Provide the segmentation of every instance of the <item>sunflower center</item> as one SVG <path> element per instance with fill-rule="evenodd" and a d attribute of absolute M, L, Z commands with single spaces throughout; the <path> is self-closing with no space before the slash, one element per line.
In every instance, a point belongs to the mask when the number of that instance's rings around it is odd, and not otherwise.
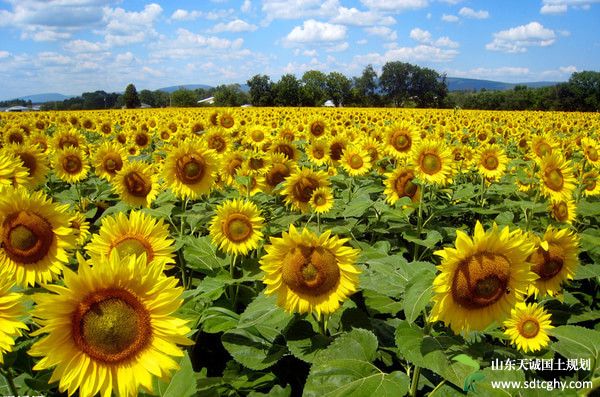
<path fill-rule="evenodd" d="M 149 139 L 148 135 L 144 133 L 141 133 L 136 135 L 135 140 L 136 144 L 141 147 L 145 147 L 149 143 Z"/>
<path fill-rule="evenodd" d="M 136 197 L 145 197 L 149 194 L 151 190 L 151 186 L 146 181 L 142 175 L 135 171 L 133 171 L 124 176 L 124 184 L 127 189 L 128 193 Z"/>
<path fill-rule="evenodd" d="M 228 240 L 232 241 L 236 243 L 242 242 L 247 240 L 251 236 L 253 229 L 252 224 L 246 215 L 240 214 L 231 214 L 228 218 L 224 224 L 222 229 Z"/>
<path fill-rule="evenodd" d="M 268 185 L 273 187 L 284 181 L 290 174 L 289 168 L 285 164 L 277 163 L 272 166 L 271 170 L 267 174 L 265 179 Z"/>
<path fill-rule="evenodd" d="M 538 152 L 539 157 L 543 157 L 548 154 L 551 154 L 552 152 L 552 147 L 548 144 L 544 142 L 543 142 L 538 145 L 538 149 L 537 154 Z"/>
<path fill-rule="evenodd" d="M 63 160 L 63 167 L 66 172 L 70 174 L 75 174 L 79 172 L 80 172 L 83 167 L 82 161 L 81 160 L 78 156 L 72 155 L 67 155 Z"/>
<path fill-rule="evenodd" d="M 294 159 L 294 150 L 292 146 L 288 144 L 283 143 L 278 145 L 277 145 L 274 150 L 275 153 L 280 153 L 286 156 L 290 160 Z"/>
<path fill-rule="evenodd" d="M 402 131 L 403 132 L 398 132 L 394 134 L 392 141 L 392 144 L 395 149 L 399 151 L 404 152 L 410 149 L 411 144 L 411 140 L 409 136 L 406 135 L 406 133 Z"/>
<path fill-rule="evenodd" d="M 442 166 L 441 159 L 435 154 L 431 153 L 427 153 L 422 155 L 420 163 L 423 171 L 424 172 L 430 175 L 435 174 L 441 170 Z"/>
<path fill-rule="evenodd" d="M 458 267 L 455 273 L 452 283 L 452 294 L 455 301 L 462 306 L 468 309 L 480 309 L 492 305 L 502 297 L 506 290 L 510 277 L 510 263 L 504 256 L 496 254 L 484 252 L 479 252 L 465 259 Z"/>
<path fill-rule="evenodd" d="M 562 174 L 559 169 L 553 168 L 545 173 L 544 181 L 547 187 L 555 191 L 560 191 L 564 184 L 564 179 Z"/>
<path fill-rule="evenodd" d="M 293 188 L 293 194 L 295 198 L 299 201 L 304 203 L 308 203 L 315 189 L 319 187 L 318 181 L 312 178 L 307 177 L 303 177 L 298 181 L 296 182 Z"/>
<path fill-rule="evenodd" d="M 592 147 L 589 147 L 587 153 L 589 159 L 594 162 L 598 161 L 599 157 L 598 151 L 596 148 Z"/>
<path fill-rule="evenodd" d="M 325 132 L 325 128 L 324 124 L 318 121 L 311 124 L 310 131 L 313 136 L 317 137 L 321 136 Z"/>
<path fill-rule="evenodd" d="M 104 160 L 104 169 L 109 173 L 114 175 L 117 171 L 121 170 L 122 166 L 123 166 L 123 162 L 120 156 L 116 155 L 107 155 L 107 156 Z"/>
<path fill-rule="evenodd" d="M 133 357 L 149 345 L 152 335 L 149 313 L 138 299 L 133 294 L 126 290 L 115 288 L 93 292 L 81 301 L 75 311 L 72 318 L 72 335 L 76 345 L 93 359 L 101 362 L 114 364 L 123 362 Z"/>
<path fill-rule="evenodd" d="M 298 293 L 314 296 L 318 296 L 326 294 L 334 289 L 340 280 L 340 271 L 335 257 L 333 253 L 327 249 L 322 247 L 315 247 L 298 246 L 292 248 L 285 257 L 283 261 L 282 278 L 285 284 L 292 290 Z"/>
<path fill-rule="evenodd" d="M 548 252 L 541 247 L 540 247 L 532 254 L 530 260 L 533 264 L 532 271 L 538 275 L 543 280 L 551 279 L 561 271 L 564 265 L 565 252 L 560 246 L 549 242 Z"/>
<path fill-rule="evenodd" d="M 234 123 L 235 122 L 233 117 L 231 115 L 225 114 L 221 117 L 220 121 L 220 125 L 223 127 L 228 129 L 229 128 L 233 127 Z"/>
<path fill-rule="evenodd" d="M 21 211 L 15 214 L 11 214 L 7 217 L 2 226 L 2 246 L 8 257 L 19 264 L 29 264 L 37 262 L 41 260 L 47 255 L 54 240 L 54 233 L 52 229 L 52 225 L 45 219 L 37 214 L 26 211 Z"/>
<path fill-rule="evenodd" d="M 197 182 L 202 179 L 205 173 L 205 163 L 203 159 L 190 155 L 186 155 L 179 158 L 176 162 L 176 173 L 179 179 L 183 182 L 187 184 L 193 183 Z"/>
<path fill-rule="evenodd" d="M 490 170 L 494 170 L 498 168 L 499 164 L 498 158 L 492 155 L 488 156 L 487 155 L 483 162 L 483 166 L 487 169 Z"/>
<path fill-rule="evenodd" d="M 133 237 L 127 237 L 114 245 L 114 249 L 116 249 L 122 259 L 123 258 L 131 255 L 140 256 L 145 253 L 146 253 L 149 262 L 153 259 L 153 252 L 151 248 L 148 243 L 137 238 Z"/>
<path fill-rule="evenodd" d="M 265 164 L 265 161 L 261 158 L 256 158 L 254 157 L 249 160 L 248 164 L 251 170 L 259 170 L 263 168 Z"/>
<path fill-rule="evenodd" d="M 567 205 L 563 200 L 556 205 L 554 207 L 554 213 L 558 220 L 561 221 L 568 219 L 568 209 Z"/>
<path fill-rule="evenodd" d="M 322 206 L 326 204 L 327 202 L 327 201 L 326 197 L 322 194 L 315 194 L 313 198 L 313 203 L 317 206 Z"/>
<path fill-rule="evenodd" d="M 323 149 L 324 148 L 316 147 L 318 148 L 314 148 L 312 152 L 314 157 L 317 159 L 321 159 L 324 157 L 325 153 Z"/>
<path fill-rule="evenodd" d="M 412 182 L 414 175 L 412 172 L 403 172 L 396 178 L 394 186 L 396 193 L 400 197 L 412 197 L 416 194 L 418 187 L 415 183 Z"/>
<path fill-rule="evenodd" d="M 353 154 L 350 158 L 349 160 L 349 164 L 351 168 L 356 169 L 360 169 L 363 165 L 364 163 L 361 156 L 357 154 Z"/>
<path fill-rule="evenodd" d="M 342 142 L 334 142 L 330 147 L 330 156 L 332 160 L 336 161 L 340 160 L 341 157 L 345 146 Z"/>
<path fill-rule="evenodd" d="M 36 159 L 32 154 L 23 152 L 18 154 L 19 158 L 23 162 L 24 166 L 28 168 L 30 176 L 34 174 L 37 168 L 37 163 Z"/>
<path fill-rule="evenodd" d="M 540 329 L 539 324 L 538 322 L 532 319 L 528 319 L 522 323 L 520 331 L 520 335 L 526 338 L 534 338 L 538 334 Z"/>
<path fill-rule="evenodd" d="M 260 130 L 254 130 L 251 135 L 252 140 L 255 142 L 261 142 L 264 138 L 264 133 Z"/>

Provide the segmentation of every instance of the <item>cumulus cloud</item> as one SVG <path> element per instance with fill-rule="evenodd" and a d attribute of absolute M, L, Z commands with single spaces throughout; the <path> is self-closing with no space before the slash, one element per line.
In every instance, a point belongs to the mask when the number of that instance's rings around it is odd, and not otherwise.
<path fill-rule="evenodd" d="M 543 4 L 540 10 L 540 14 L 563 14 L 567 12 L 568 8 L 574 8 L 584 10 L 589 10 L 594 3 L 600 3 L 600 0 L 543 0 Z"/>
<path fill-rule="evenodd" d="M 455 15 L 443 14 L 441 18 L 443 20 L 441 21 L 450 22 L 458 22 L 459 20 L 460 19 L 456 16 Z"/>
<path fill-rule="evenodd" d="M 556 39 L 556 35 L 554 31 L 545 27 L 538 22 L 533 21 L 526 25 L 522 25 L 492 34 L 494 38 L 492 42 L 486 44 L 485 49 L 510 53 L 515 53 L 526 52 L 528 47 L 536 46 L 541 47 L 549 46 L 554 43 Z"/>
<path fill-rule="evenodd" d="M 370 35 L 373 35 L 381 37 L 386 40 L 389 41 L 393 41 L 397 40 L 397 32 L 393 30 L 388 27 L 378 26 L 375 26 L 367 28 L 363 29 Z"/>
<path fill-rule="evenodd" d="M 180 21 L 192 21 L 196 19 L 197 19 L 203 15 L 202 12 L 194 10 L 190 11 L 182 9 L 176 9 L 178 10 L 174 11 L 170 18 L 171 20 Z"/>
<path fill-rule="evenodd" d="M 97 42 L 92 42 L 85 40 L 78 39 L 70 41 L 62 47 L 66 50 L 75 53 L 91 53 L 100 52 L 106 50 L 106 44 Z"/>
<path fill-rule="evenodd" d="M 0 51 L 0 59 L 7 58 L 11 55 L 10 54 L 8 51 Z"/>
<path fill-rule="evenodd" d="M 186 29 L 177 29 L 177 36 L 173 39 L 163 38 L 157 42 L 150 45 L 150 57 L 156 59 L 186 59 L 195 57 L 209 55 L 222 57 L 226 52 L 228 59 L 241 58 L 249 55 L 249 51 L 242 49 L 243 39 L 239 38 L 234 40 L 230 40 L 214 36 L 207 36 L 194 33 Z"/>
<path fill-rule="evenodd" d="M 386 25 L 392 25 L 396 23 L 396 21 L 393 17 L 381 15 L 379 12 L 373 11 L 361 11 L 353 7 L 354 8 L 339 7 L 337 11 L 337 15 L 330 19 L 330 22 L 351 25 L 363 26 Z"/>
<path fill-rule="evenodd" d="M 453 49 L 445 49 L 428 45 L 418 45 L 414 47 L 401 47 L 391 48 L 383 54 L 376 53 L 372 53 L 354 56 L 354 62 L 363 65 L 371 64 L 380 66 L 390 61 L 419 62 L 426 62 L 441 63 L 451 61 L 458 55 L 458 51 Z"/>
<path fill-rule="evenodd" d="M 431 45 L 435 47 L 459 48 L 459 43 L 450 39 L 450 38 L 446 36 L 433 40 L 431 33 L 429 31 L 418 28 L 413 28 L 410 33 L 410 38 L 423 44 L 427 44 Z"/>
<path fill-rule="evenodd" d="M 361 0 L 362 3 L 367 7 L 371 9 L 390 11 L 400 11 L 425 8 L 429 5 L 427 0 Z"/>
<path fill-rule="evenodd" d="M 347 28 L 343 25 L 320 22 L 313 19 L 305 20 L 302 26 L 297 26 L 285 37 L 285 42 L 291 43 L 331 42 L 343 40 L 346 36 Z"/>
<path fill-rule="evenodd" d="M 249 0 L 245 0 L 240 8 L 240 10 L 245 13 L 246 13 L 250 11 L 252 7 L 251 1 Z"/>
<path fill-rule="evenodd" d="M 431 41 L 431 34 L 429 31 L 423 30 L 419 28 L 415 28 L 411 30 L 410 34 L 410 38 L 420 42 L 426 42 L 426 43 Z"/>
<path fill-rule="evenodd" d="M 257 28 L 257 26 L 244 21 L 240 19 L 236 19 L 227 23 L 220 23 L 214 26 L 210 31 L 214 33 L 227 32 L 246 32 L 255 31 Z"/>
<path fill-rule="evenodd" d="M 565 4 L 545 4 L 541 7 L 540 12 L 542 14 L 563 14 L 567 12 L 567 5 Z"/>
<path fill-rule="evenodd" d="M 475 11 L 475 10 L 468 7 L 464 7 L 459 10 L 459 15 L 460 15 L 466 18 L 477 19 L 487 19 L 489 16 L 489 12 L 484 10 Z"/>
<path fill-rule="evenodd" d="M 111 8 L 105 7 L 103 10 L 104 14 L 102 19 L 106 22 L 105 35 L 105 40 L 108 45 L 113 46 L 119 46 L 137 43 L 145 41 L 149 37 L 157 36 L 157 34 L 153 27 L 155 22 L 163 11 L 160 5 L 152 3 L 145 6 L 141 12 L 127 11 L 121 8 Z"/>
<path fill-rule="evenodd" d="M 266 23 L 276 19 L 296 19 L 310 17 L 332 17 L 336 15 L 339 8 L 339 0 L 263 0 L 262 10 L 266 17 Z"/>
<path fill-rule="evenodd" d="M 512 66 L 506 67 L 490 68 L 480 67 L 467 70 L 449 70 L 448 74 L 455 77 L 465 77 L 487 79 L 512 80 L 519 77 L 523 78 L 531 75 L 530 69 L 526 67 L 519 67 Z"/>

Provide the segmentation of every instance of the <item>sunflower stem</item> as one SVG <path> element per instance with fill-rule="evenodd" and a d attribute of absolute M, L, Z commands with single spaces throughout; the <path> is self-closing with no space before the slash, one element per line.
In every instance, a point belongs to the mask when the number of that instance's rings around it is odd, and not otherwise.
<path fill-rule="evenodd" d="M 320 215 L 317 211 L 316 215 L 317 221 L 317 233 L 319 234 L 321 233 L 320 222 Z"/>
<path fill-rule="evenodd" d="M 236 287 L 233 282 L 229 287 L 229 293 L 233 310 L 235 311 L 236 304 L 237 298 L 237 291 Z M 237 258 L 237 254 L 235 254 L 232 259 L 231 263 L 230 264 L 230 276 L 233 281 L 235 278 L 235 265 Z"/>
<path fill-rule="evenodd" d="M 421 367 L 417 366 L 415 366 L 413 372 L 411 382 L 410 396 L 412 397 L 416 397 L 418 392 L 418 383 L 420 375 L 421 369 Z"/>
<path fill-rule="evenodd" d="M 10 369 L 3 370 L 5 369 L 0 368 L 0 372 L 5 379 L 10 391 L 13 396 L 19 396 L 18 389 L 15 384 L 14 380 L 11 372 Z"/>
<path fill-rule="evenodd" d="M 318 321 L 320 335 L 321 333 L 323 336 L 327 336 L 327 320 L 328 320 L 327 316 L 323 314 L 324 315 L 319 316 Z"/>
<path fill-rule="evenodd" d="M 426 186 L 424 183 L 422 186 L 422 190 L 419 199 L 418 214 L 417 223 L 417 238 L 420 239 L 421 237 L 422 230 L 423 226 L 423 215 L 422 211 L 423 203 L 423 197 L 425 194 L 425 190 Z M 419 245 L 415 243 L 413 255 L 413 261 L 417 260 L 417 259 L 419 252 Z"/>
<path fill-rule="evenodd" d="M 481 174 L 481 178 L 480 197 L 480 205 L 482 209 L 484 207 L 484 203 L 485 185 L 485 178 L 483 174 Z"/>

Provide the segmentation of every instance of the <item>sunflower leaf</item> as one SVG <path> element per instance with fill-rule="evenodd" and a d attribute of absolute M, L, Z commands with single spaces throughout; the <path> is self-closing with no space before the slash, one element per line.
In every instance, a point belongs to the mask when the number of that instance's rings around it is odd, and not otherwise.
<path fill-rule="evenodd" d="M 600 332 L 595 330 L 589 329 L 583 327 L 571 325 L 567 325 L 557 327 L 548 331 L 550 335 L 555 337 L 558 341 L 551 345 L 552 350 L 560 354 L 567 359 L 590 360 L 591 373 L 593 374 L 600 369 Z"/>
<path fill-rule="evenodd" d="M 195 395 L 196 391 L 196 382 L 191 362 L 187 351 L 180 362 L 180 369 L 175 373 L 167 387 L 163 390 L 159 389 L 160 394 L 159 395 L 163 397 L 186 397 Z"/>
<path fill-rule="evenodd" d="M 413 276 L 409 281 L 406 286 L 403 303 L 403 307 L 407 322 L 414 322 L 421 313 L 421 312 L 429 303 L 433 294 L 432 284 L 436 274 L 430 270 L 424 270 Z"/>
<path fill-rule="evenodd" d="M 198 237 L 186 236 L 182 238 L 184 243 L 183 250 L 183 255 L 187 265 L 193 269 L 202 272 L 212 272 L 219 268 L 228 265 L 228 260 L 224 257 L 218 256 L 216 247 L 212 244 L 209 236 Z"/>

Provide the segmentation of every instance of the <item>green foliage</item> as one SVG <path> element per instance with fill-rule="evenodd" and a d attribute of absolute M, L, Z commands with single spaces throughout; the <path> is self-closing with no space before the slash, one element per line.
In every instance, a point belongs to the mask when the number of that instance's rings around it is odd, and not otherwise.
<path fill-rule="evenodd" d="M 129 84 L 126 88 L 123 97 L 124 104 L 126 108 L 136 108 L 140 107 L 141 103 L 140 99 L 135 86 L 134 84 Z"/>

